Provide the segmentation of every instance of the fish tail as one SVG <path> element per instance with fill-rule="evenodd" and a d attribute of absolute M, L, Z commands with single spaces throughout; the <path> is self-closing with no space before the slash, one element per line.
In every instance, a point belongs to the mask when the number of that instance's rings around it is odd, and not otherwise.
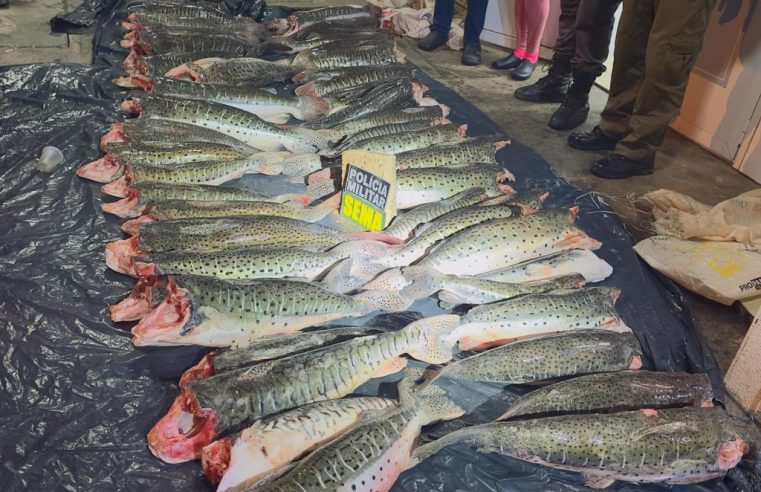
<path fill-rule="evenodd" d="M 456 315 L 441 315 L 422 319 L 415 322 L 404 328 L 406 330 L 416 330 L 419 332 L 418 343 L 406 352 L 411 356 L 419 360 L 433 364 L 438 364 L 450 361 L 452 357 L 452 350 L 457 340 L 452 336 L 454 331 L 460 323 L 460 317 Z"/>
<path fill-rule="evenodd" d="M 423 420 L 424 426 L 442 420 L 450 420 L 464 415 L 465 410 L 456 404 L 449 398 L 444 390 L 438 385 L 432 383 L 429 384 L 419 392 L 416 398 L 424 416 Z"/>
<path fill-rule="evenodd" d="M 327 114 L 330 108 L 330 106 L 328 102 L 321 98 L 313 95 L 303 95 L 298 98 L 296 117 L 304 121 L 310 121 L 321 117 Z"/>
<path fill-rule="evenodd" d="M 359 302 L 365 307 L 365 313 L 369 313 L 378 310 L 386 312 L 400 312 L 405 310 L 411 305 L 410 301 L 395 293 L 386 291 L 364 291 L 352 297 Z"/>
<path fill-rule="evenodd" d="M 477 449 L 484 448 L 491 442 L 487 433 L 483 429 L 484 426 L 475 426 L 461 429 L 446 435 L 432 442 L 419 447 L 415 449 L 407 466 L 410 468 L 426 460 L 448 446 L 457 444 L 464 445 Z"/>
<path fill-rule="evenodd" d="M 437 271 L 427 267 L 421 266 L 411 266 L 402 268 L 402 274 L 408 285 L 401 290 L 400 294 L 404 296 L 408 296 L 414 299 L 418 299 L 429 296 L 437 292 L 443 288 L 442 275 Z"/>

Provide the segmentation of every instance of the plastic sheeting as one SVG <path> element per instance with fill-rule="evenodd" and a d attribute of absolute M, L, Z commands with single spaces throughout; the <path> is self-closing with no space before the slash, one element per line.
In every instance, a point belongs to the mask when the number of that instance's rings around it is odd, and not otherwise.
<path fill-rule="evenodd" d="M 125 93 L 109 84 L 117 70 L 103 66 L 50 65 L 0 67 L 0 225 L 0 354 L 2 360 L 0 404 L 3 432 L 0 477 L 6 490 L 210 490 L 198 464 L 167 465 L 150 455 L 145 442 L 146 432 L 167 409 L 176 394 L 179 375 L 201 357 L 203 348 L 133 348 L 127 326 L 109 322 L 107 306 L 125 296 L 135 281 L 106 269 L 103 250 L 105 242 L 121 237 L 120 221 L 99 211 L 103 198 L 96 184 L 79 179 L 74 172 L 78 166 L 99 157 L 99 139 L 109 123 L 121 118 L 116 107 Z M 562 181 L 539 155 L 516 141 L 498 155 L 500 162 L 517 176 L 517 189 L 550 188 L 549 206 L 580 205 L 579 225 L 605 245 L 598 253 L 615 268 L 609 283 L 623 288 L 617 308 L 641 341 L 646 369 L 709 372 L 721 396 L 720 375 L 712 357 L 698 337 L 679 291 L 638 260 L 624 226 L 600 198 Z M 404 474 L 394 487 L 398 491 L 461 490 L 585 490 L 579 475 L 453 447 Z M 423 438 L 430 439 L 468 423 L 486 422 L 498 415 L 508 402 L 526 391 L 525 387 L 500 388 L 487 385 L 454 386 L 450 393 L 471 410 L 465 418 L 429 428 Z M 467 124 L 471 135 L 487 135 L 503 130 L 455 93 L 418 71 L 419 78 L 431 88 L 431 95 L 452 108 L 451 120 Z M 759 482 L 752 463 L 744 462 L 725 479 L 675 490 L 758 490 Z M 44 145 L 53 145 L 63 150 L 65 162 L 48 175 L 35 170 L 34 161 Z M 370 322 L 391 328 L 404 325 L 410 317 L 389 316 Z M 95 57 L 118 59 L 115 51 L 98 51 Z M 375 381 L 359 390 L 372 393 L 378 385 Z M 618 484 L 621 491 L 634 488 L 630 485 Z M 113 35 L 101 31 L 100 40 Z"/>

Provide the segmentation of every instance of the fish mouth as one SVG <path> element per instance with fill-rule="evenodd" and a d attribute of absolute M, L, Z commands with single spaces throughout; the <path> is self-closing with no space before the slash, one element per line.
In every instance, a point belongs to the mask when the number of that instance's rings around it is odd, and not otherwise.
<path fill-rule="evenodd" d="M 136 277 L 133 264 L 132 257 L 143 253 L 139 248 L 139 236 L 136 235 L 130 238 L 122 240 L 118 240 L 108 243 L 105 248 L 105 257 L 107 266 L 117 272 Z"/>
<path fill-rule="evenodd" d="M 170 276 L 167 288 L 169 295 L 154 309 L 147 315 L 132 329 L 134 346 L 145 346 L 175 344 L 183 344 L 181 338 L 191 317 L 193 309 L 191 300 L 187 290 L 177 287 L 174 278 Z"/>
<path fill-rule="evenodd" d="M 232 440 L 227 438 L 216 441 L 204 447 L 201 454 L 201 462 L 203 471 L 206 477 L 211 483 L 216 484 L 220 483 L 230 464 Z"/>
<path fill-rule="evenodd" d="M 213 375 L 213 370 L 206 366 L 208 354 L 199 363 L 184 374 L 180 382 L 180 393 L 176 398 L 168 411 L 153 427 L 149 432 L 147 438 L 149 448 L 152 454 L 167 463 L 174 464 L 181 463 L 201 458 L 203 448 L 214 440 L 218 434 L 216 430 L 217 418 L 212 410 L 200 408 L 196 398 L 188 388 L 187 383 L 192 380 L 206 378 Z M 196 368 L 200 369 L 193 373 L 189 372 Z"/>
<path fill-rule="evenodd" d="M 159 290 L 165 287 L 165 282 L 158 278 L 154 277 L 139 278 L 139 280 L 127 298 L 109 308 L 111 318 L 114 322 L 131 321 L 136 321 L 141 319 L 150 313 L 160 302 L 155 298 L 154 293 Z"/>
<path fill-rule="evenodd" d="M 101 208 L 104 212 L 113 214 L 124 219 L 139 217 L 144 207 L 138 205 L 139 195 L 139 190 L 130 189 L 126 197 L 118 201 L 102 204 Z"/>
<path fill-rule="evenodd" d="M 110 183 L 120 176 L 122 170 L 122 166 L 118 158 L 111 155 L 107 155 L 97 160 L 93 161 L 78 168 L 76 173 L 79 177 L 101 183 Z"/>

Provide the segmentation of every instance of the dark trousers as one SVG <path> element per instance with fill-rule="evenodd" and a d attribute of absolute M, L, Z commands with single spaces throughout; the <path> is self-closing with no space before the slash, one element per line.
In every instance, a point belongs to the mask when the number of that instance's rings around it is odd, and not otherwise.
<path fill-rule="evenodd" d="M 484 26 L 488 0 L 468 0 L 467 5 L 467 12 L 464 29 L 464 44 L 478 44 L 480 36 Z M 448 35 L 455 12 L 455 0 L 438 0 L 435 5 L 433 20 L 431 27 L 431 31 L 436 31 L 444 35 Z"/>
<path fill-rule="evenodd" d="M 614 152 L 644 163 L 653 163 L 655 150 L 663 141 L 667 127 L 678 113 L 683 101 L 688 79 L 702 45 L 702 41 L 716 0 L 625 0 L 616 39 L 611 85 L 607 104 L 601 115 L 600 128 L 605 135 L 620 139 Z"/>
<path fill-rule="evenodd" d="M 605 71 L 604 63 L 608 57 L 610 41 L 615 21 L 614 15 L 622 0 L 561 0 L 561 14 L 559 20 L 559 33 L 554 49 L 555 53 L 569 58 L 574 68 L 598 76 Z"/>

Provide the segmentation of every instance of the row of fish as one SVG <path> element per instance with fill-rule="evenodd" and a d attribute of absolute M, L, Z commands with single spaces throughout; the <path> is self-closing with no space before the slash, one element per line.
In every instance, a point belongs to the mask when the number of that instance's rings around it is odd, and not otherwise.
<path fill-rule="evenodd" d="M 127 219 L 121 228 L 130 236 L 106 245 L 106 265 L 138 280 L 129 296 L 109 309 L 113 321 L 138 321 L 132 329 L 135 346 L 198 345 L 215 348 L 182 375 L 174 404 L 147 434 L 150 451 L 169 464 L 200 459 L 206 476 L 220 490 L 389 490 L 402 472 L 451 444 L 463 444 L 556 468 L 583 472 L 596 487 L 616 481 L 685 483 L 722 475 L 758 442 L 752 427 L 712 407 L 712 389 L 705 375 L 644 372 L 640 345 L 616 310 L 618 288 L 586 285 L 606 280 L 613 269 L 593 252 L 603 245 L 577 226 L 578 208 L 544 208 L 547 190 L 521 190 L 521 179 L 500 165 L 510 141 L 501 135 L 468 137 L 468 127 L 449 121 L 449 108 L 430 97 L 389 32 L 382 30 L 374 7 L 331 7 L 295 12 L 286 18 L 257 22 L 250 17 L 231 16 L 222 3 L 143 0 L 129 2 L 122 47 L 130 49 L 117 85 L 136 90 L 121 106 L 134 117 L 113 125 L 100 141 L 105 156 L 77 170 L 80 176 L 103 184 L 101 192 L 121 199 L 103 204 L 103 211 Z M 349 148 L 396 155 L 399 216 L 382 232 L 355 232 L 338 219 L 340 157 Z M 545 383 L 571 377 L 529 393 L 508 405 L 498 422 L 460 429 L 415 450 L 422 427 L 464 415 L 469 409 L 446 386 L 451 381 L 504 385 Z M 443 310 L 461 313 L 420 317 L 403 314 L 407 326 L 392 331 L 383 321 L 363 322 L 372 312 L 402 313 L 435 298 Z M 354 395 L 368 380 L 403 372 L 396 398 Z M 245 174 L 278 181 L 284 194 L 255 193 L 238 183 Z M 440 370 L 421 372 L 420 364 L 444 365 Z"/>

